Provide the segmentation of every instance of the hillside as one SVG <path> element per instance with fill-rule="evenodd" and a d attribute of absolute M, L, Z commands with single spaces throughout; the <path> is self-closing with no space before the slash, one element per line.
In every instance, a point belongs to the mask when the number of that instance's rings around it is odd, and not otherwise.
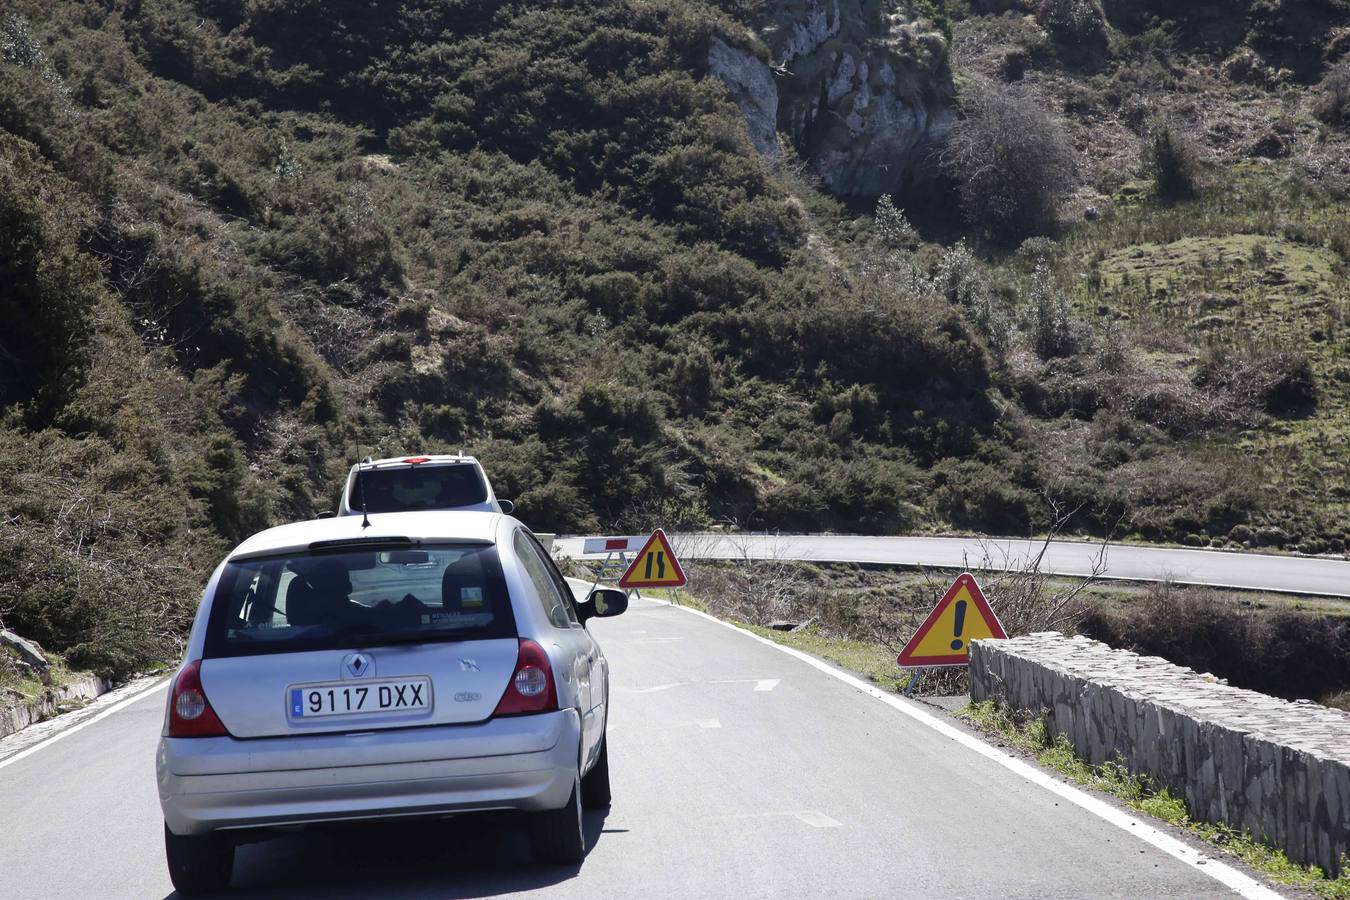
<path fill-rule="evenodd" d="M 173 654 L 208 570 L 230 544 L 261 526 L 330 509 L 348 464 L 364 455 L 461 448 L 481 456 L 498 489 L 539 530 L 678 528 L 720 523 L 799 530 L 1027 532 L 1067 515 L 1069 529 L 1161 540 L 1342 552 L 1350 535 L 1350 9 L 1343 0 L 1162 3 L 1134 0 L 825 3 L 808 0 L 319 3 L 315 0 L 13 0 L 0 15 L 0 439 L 0 620 L 85 665 L 116 674 Z"/>

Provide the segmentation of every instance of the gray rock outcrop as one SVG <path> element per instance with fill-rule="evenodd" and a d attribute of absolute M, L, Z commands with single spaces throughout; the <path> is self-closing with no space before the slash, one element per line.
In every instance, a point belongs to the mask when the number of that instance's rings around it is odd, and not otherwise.
<path fill-rule="evenodd" d="M 48 673 L 50 664 L 36 643 L 23 638 L 11 631 L 0 629 L 0 648 L 8 648 L 16 653 L 19 663 L 40 677 L 45 677 Z"/>
<path fill-rule="evenodd" d="M 1131 772 L 1145 775 L 1183 799 L 1194 818 L 1240 828 L 1281 848 L 1295 861 L 1317 865 L 1333 875 L 1340 871 L 1342 855 L 1350 852 L 1350 714 L 1304 701 L 1290 702 L 1234 687 L 1155 657 L 1144 657 L 1081 637 L 1067 638 L 1053 631 L 1006 640 L 973 641 L 970 658 L 971 694 L 976 701 L 993 699 L 1014 709 L 1043 711 L 1049 732 L 1066 736 L 1079 756 L 1096 765 L 1121 756 Z"/>
<path fill-rule="evenodd" d="M 715 36 L 710 42 L 708 61 L 710 70 L 726 84 L 746 120 L 751 141 L 760 153 L 770 156 L 778 155 L 777 120 L 779 97 L 773 73 L 766 64 L 749 51 L 731 46 Z"/>
<path fill-rule="evenodd" d="M 709 47 L 708 70 L 727 85 L 747 121 L 751 139 L 761 153 L 777 153 L 776 133 L 784 133 L 832 193 L 844 196 L 874 196 L 898 191 L 927 146 L 942 137 L 952 120 L 952 89 L 945 39 L 899 4 L 864 0 L 770 0 L 760 36 L 775 60 L 771 66 L 754 54 L 714 38 Z"/>

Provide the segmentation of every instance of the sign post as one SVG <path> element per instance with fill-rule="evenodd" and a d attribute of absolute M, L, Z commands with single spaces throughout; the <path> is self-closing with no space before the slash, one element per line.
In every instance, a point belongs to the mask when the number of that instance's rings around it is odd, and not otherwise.
<path fill-rule="evenodd" d="M 919 668 L 905 693 L 910 693 L 921 675 L 923 667 L 959 666 L 969 664 L 969 645 L 971 640 L 991 638 L 1005 639 L 1007 635 L 973 575 L 967 572 L 959 576 L 903 648 L 896 661 L 901 668 Z"/>
<path fill-rule="evenodd" d="M 611 577 L 627 570 L 630 564 L 628 554 L 641 549 L 649 538 L 642 536 L 612 536 L 606 537 L 586 538 L 583 547 L 583 553 L 587 555 L 605 553 L 605 558 L 600 564 L 601 577 Z M 634 595 L 641 596 L 635 590 Z"/>

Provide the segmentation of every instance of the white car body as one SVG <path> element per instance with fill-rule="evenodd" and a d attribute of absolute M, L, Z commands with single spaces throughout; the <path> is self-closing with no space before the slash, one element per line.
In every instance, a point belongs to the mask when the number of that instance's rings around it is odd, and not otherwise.
<path fill-rule="evenodd" d="M 439 509 L 511 513 L 513 506 L 507 501 L 498 501 L 490 481 L 478 460 L 470 455 L 415 455 L 365 461 L 351 467 L 340 499 L 337 516 L 360 516 L 363 512 L 363 499 L 359 489 L 358 475 L 363 472 L 388 473 L 399 471 L 415 471 L 429 476 L 433 473 L 455 471 L 473 475 L 476 482 L 481 485 L 481 498 L 469 502 L 433 507 Z M 395 511 L 381 507 L 368 496 L 370 513 Z"/>

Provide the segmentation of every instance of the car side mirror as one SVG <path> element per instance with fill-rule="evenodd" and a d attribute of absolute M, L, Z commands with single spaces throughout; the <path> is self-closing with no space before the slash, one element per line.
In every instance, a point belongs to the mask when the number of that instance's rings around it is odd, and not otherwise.
<path fill-rule="evenodd" d="M 579 614 L 583 621 L 595 617 L 611 617 L 619 615 L 627 610 L 629 601 L 626 591 L 610 588 L 597 588 L 588 595 L 586 600 L 577 605 Z"/>
<path fill-rule="evenodd" d="M 497 503 L 503 514 L 509 514 L 513 513 L 515 507 L 513 501 L 504 499 L 498 499 Z"/>

